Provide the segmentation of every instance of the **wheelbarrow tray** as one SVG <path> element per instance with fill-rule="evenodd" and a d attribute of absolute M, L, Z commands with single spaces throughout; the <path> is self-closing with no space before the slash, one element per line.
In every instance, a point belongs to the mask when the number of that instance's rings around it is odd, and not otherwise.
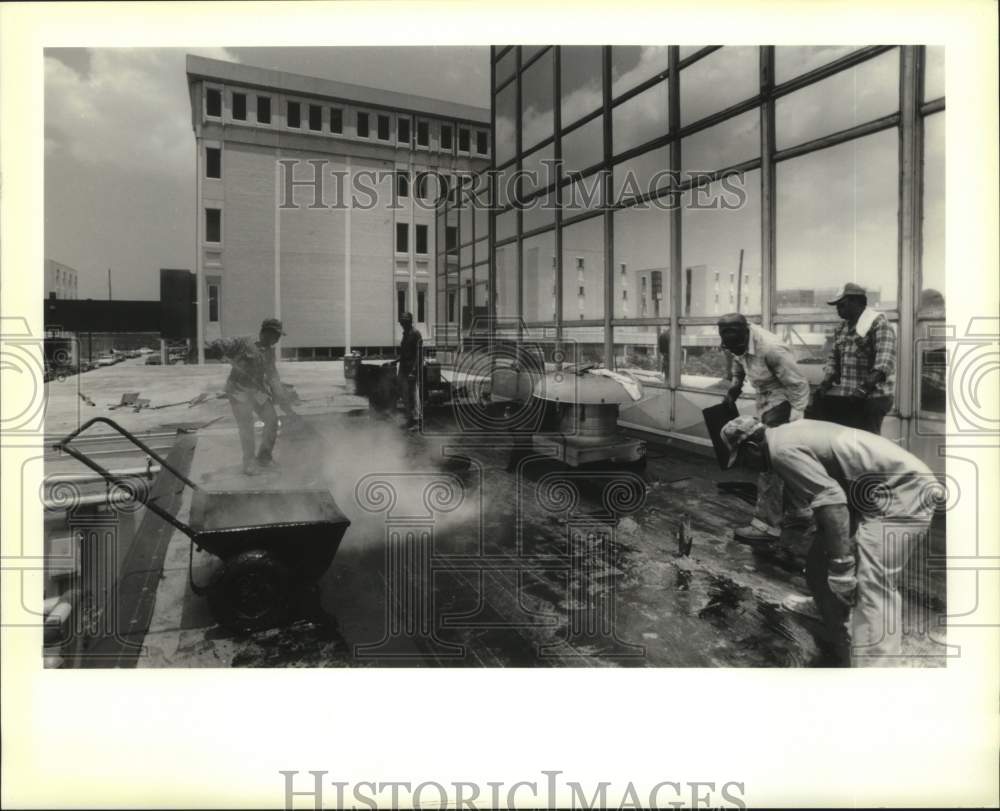
<path fill-rule="evenodd" d="M 193 495 L 189 520 L 195 545 L 225 560 L 245 551 L 257 549 L 264 550 L 289 567 L 295 577 L 314 580 L 322 575 L 332 562 L 350 522 L 339 509 L 330 493 L 324 490 L 255 491 L 214 491 L 196 490 Z"/>

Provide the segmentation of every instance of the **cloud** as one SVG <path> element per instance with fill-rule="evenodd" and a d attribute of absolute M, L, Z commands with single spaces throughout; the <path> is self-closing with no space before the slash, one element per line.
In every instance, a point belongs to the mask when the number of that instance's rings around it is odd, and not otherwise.
<path fill-rule="evenodd" d="M 185 67 L 186 49 L 95 49 L 90 51 L 86 70 L 78 70 L 59 54 L 46 53 L 45 125 L 47 158 L 59 156 L 79 163 L 115 167 L 122 170 L 168 174 L 188 171 L 193 159 L 193 136 Z M 235 61 L 226 49 L 198 49 L 202 55 Z"/>

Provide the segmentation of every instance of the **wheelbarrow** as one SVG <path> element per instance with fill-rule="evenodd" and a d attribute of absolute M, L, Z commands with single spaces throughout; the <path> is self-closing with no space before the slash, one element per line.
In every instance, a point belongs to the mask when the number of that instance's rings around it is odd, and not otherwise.
<path fill-rule="evenodd" d="M 142 488 L 128 488 L 149 509 L 190 538 L 189 580 L 193 593 L 206 597 L 218 623 L 237 631 L 257 630 L 281 625 L 289 615 L 293 600 L 316 583 L 331 563 L 350 523 L 327 490 L 229 491 L 207 491 L 188 479 L 139 439 L 108 418 L 95 417 L 55 445 L 111 482 L 128 486 L 128 480 L 113 475 L 71 444 L 73 440 L 96 423 L 105 423 L 142 450 L 193 491 L 188 525 L 163 508 Z M 195 584 L 193 573 L 193 549 L 203 550 L 221 559 L 222 564 L 207 584 Z"/>

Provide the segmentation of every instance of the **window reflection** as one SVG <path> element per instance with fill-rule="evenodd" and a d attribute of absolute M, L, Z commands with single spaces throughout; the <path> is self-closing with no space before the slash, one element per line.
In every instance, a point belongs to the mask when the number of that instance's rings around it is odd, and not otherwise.
<path fill-rule="evenodd" d="M 517 287 L 517 249 L 516 244 L 509 244 L 494 251 L 496 315 L 501 316 L 518 316 Z"/>
<path fill-rule="evenodd" d="M 613 216 L 614 238 L 614 262 L 612 270 L 612 280 L 614 304 L 613 314 L 615 318 L 642 318 L 665 317 L 669 315 L 670 267 L 670 212 L 650 206 L 648 208 L 636 207 L 616 211 Z"/>
<path fill-rule="evenodd" d="M 940 112 L 924 119 L 924 148 L 922 218 L 922 261 L 921 265 L 922 289 L 919 305 L 921 315 L 931 315 L 944 317 L 945 267 L 945 112 Z"/>
<path fill-rule="evenodd" d="M 897 305 L 897 197 L 898 131 L 892 129 L 777 164 L 776 259 L 777 312 L 809 312 L 831 314 L 835 309 L 826 303 L 841 284 L 853 280 L 866 288 L 870 305 L 880 309 L 894 309 Z"/>
<path fill-rule="evenodd" d="M 682 165 L 685 173 L 709 172 L 729 167 L 760 156 L 760 109 L 756 108 L 686 137 L 682 141 L 681 153 Z"/>
<path fill-rule="evenodd" d="M 680 76 L 681 114 L 681 125 L 685 126 L 757 94 L 759 86 L 759 64 L 758 47 L 728 46 L 715 51 L 682 70 Z"/>
<path fill-rule="evenodd" d="M 604 119 L 602 115 L 562 136 L 562 147 L 563 169 L 566 173 L 577 171 L 581 171 L 598 163 L 603 159 L 603 127 Z"/>
<path fill-rule="evenodd" d="M 516 48 L 512 48 L 497 61 L 495 69 L 495 79 L 496 85 L 500 85 L 514 75 L 516 68 Z"/>
<path fill-rule="evenodd" d="M 601 325 L 591 327 L 563 327 L 562 332 L 562 348 L 565 365 L 580 364 L 606 364 L 606 359 L 604 341 L 604 330 Z"/>
<path fill-rule="evenodd" d="M 527 199 L 536 191 L 554 184 L 557 180 L 554 162 L 555 151 L 553 143 L 522 158 L 521 193 L 523 199 Z"/>
<path fill-rule="evenodd" d="M 569 321 L 585 318 L 602 318 L 604 314 L 604 219 L 600 215 L 564 228 L 562 232 L 562 261 L 563 319 Z"/>
<path fill-rule="evenodd" d="M 562 187 L 562 209 L 564 217 L 570 217 L 586 211 L 593 211 L 603 207 L 604 171 L 599 171 Z"/>
<path fill-rule="evenodd" d="M 615 155 L 665 134 L 668 130 L 668 86 L 666 82 L 662 82 L 612 109 L 612 142 Z"/>
<path fill-rule="evenodd" d="M 651 192 L 666 188 L 670 185 L 670 177 L 667 171 L 670 167 L 670 153 L 668 145 L 641 153 L 635 157 L 617 164 L 613 168 L 613 200 L 622 201 L 632 197 L 644 195 Z"/>
<path fill-rule="evenodd" d="M 496 234 L 496 240 L 501 241 L 516 235 L 517 222 L 516 217 L 517 212 L 516 209 L 510 209 L 497 215 L 495 222 Z"/>
<path fill-rule="evenodd" d="M 717 326 L 713 325 L 685 326 L 681 328 L 681 354 L 680 385 L 686 388 L 707 389 L 724 392 L 727 387 L 728 361 L 721 347 Z"/>
<path fill-rule="evenodd" d="M 555 195 L 555 190 L 533 199 L 523 210 L 522 219 L 522 228 L 524 233 L 540 228 L 554 224 L 555 218 L 555 211 L 558 206 Z"/>
<path fill-rule="evenodd" d="M 927 102 L 945 96 L 945 46 L 926 46 L 925 51 L 924 87 L 923 100 Z"/>
<path fill-rule="evenodd" d="M 555 233 L 552 231 L 526 239 L 523 243 L 524 317 L 527 322 L 539 322 L 554 321 L 558 319 L 556 307 L 557 303 Z"/>
<path fill-rule="evenodd" d="M 684 193 L 682 203 L 682 289 L 681 316 L 719 315 L 736 311 L 746 314 L 759 314 L 761 310 L 760 201 L 760 172 L 754 169 L 741 177 L 733 176 Z"/>
<path fill-rule="evenodd" d="M 867 122 L 898 111 L 899 87 L 899 50 L 895 49 L 889 52 L 776 100 L 775 107 L 775 132 L 777 149 L 782 149 Z"/>
<path fill-rule="evenodd" d="M 494 157 L 498 166 L 514 157 L 516 149 L 516 135 L 517 81 L 516 79 L 496 94 Z"/>
<path fill-rule="evenodd" d="M 550 50 L 522 73 L 522 149 L 528 149 L 553 134 L 554 128 L 553 103 L 553 51 Z"/>
<path fill-rule="evenodd" d="M 614 363 L 617 370 L 626 371 L 646 386 L 665 386 L 669 379 L 669 326 L 615 326 L 614 331 Z"/>
<path fill-rule="evenodd" d="M 562 126 L 567 126 L 587 114 L 601 107 L 603 101 L 602 88 L 602 55 L 603 49 L 599 46 L 562 46 L 560 50 L 561 70 L 561 108 Z"/>
<path fill-rule="evenodd" d="M 612 97 L 616 98 L 626 91 L 668 69 L 668 48 L 664 46 L 613 46 L 612 51 Z"/>
<path fill-rule="evenodd" d="M 774 58 L 775 64 L 775 83 L 781 83 L 815 69 L 836 60 L 857 49 L 857 46 L 776 46 Z"/>

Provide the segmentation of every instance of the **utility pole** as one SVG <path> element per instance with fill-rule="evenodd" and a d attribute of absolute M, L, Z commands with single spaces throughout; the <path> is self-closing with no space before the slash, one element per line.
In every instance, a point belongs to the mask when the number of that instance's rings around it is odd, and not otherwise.
<path fill-rule="evenodd" d="M 114 351 L 113 323 L 112 302 L 112 292 L 111 269 L 109 266 L 108 271 L 108 315 L 107 324 L 110 344 L 112 355 Z"/>
<path fill-rule="evenodd" d="M 744 254 L 744 250 L 742 247 L 740 251 L 738 267 L 737 280 L 736 313 L 741 312 L 741 306 L 742 274 L 742 270 Z"/>

